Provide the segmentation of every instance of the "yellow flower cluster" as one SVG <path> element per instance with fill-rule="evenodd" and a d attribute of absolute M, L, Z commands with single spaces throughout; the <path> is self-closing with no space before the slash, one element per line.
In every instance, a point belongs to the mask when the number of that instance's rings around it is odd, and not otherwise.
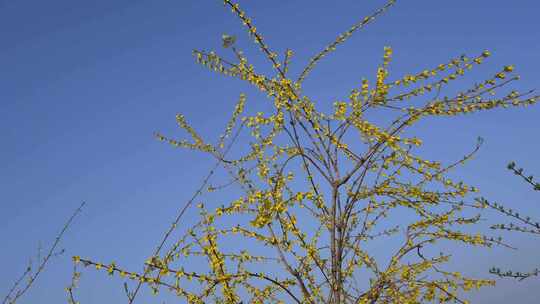
<path fill-rule="evenodd" d="M 383 65 L 378 68 L 377 72 L 376 83 L 376 88 L 374 94 L 373 102 L 376 104 L 386 104 L 386 97 L 388 93 L 390 86 L 385 83 L 385 81 L 388 76 L 388 67 L 391 57 L 393 50 L 389 47 L 384 47 Z"/>

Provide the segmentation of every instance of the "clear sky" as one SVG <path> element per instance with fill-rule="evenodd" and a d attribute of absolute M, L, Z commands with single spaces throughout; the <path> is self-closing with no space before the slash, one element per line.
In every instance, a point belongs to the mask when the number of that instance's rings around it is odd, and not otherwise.
<path fill-rule="evenodd" d="M 240 81 L 223 77 L 197 65 L 190 52 L 195 48 L 226 53 L 220 46 L 222 33 L 235 34 L 241 46 L 260 70 L 270 71 L 270 67 L 257 52 L 238 20 L 219 1 L 181 0 L 172 1 L 124 0 L 107 1 L 25 0 L 12 1 L 0 0 L 0 241 L 0 293 L 2 297 L 36 251 L 39 243 L 49 245 L 66 219 L 82 200 L 88 205 L 60 245 L 67 253 L 53 260 L 35 287 L 19 303 L 61 303 L 66 297 L 64 289 L 70 282 L 71 255 L 79 255 L 106 262 L 115 261 L 131 269 L 141 269 L 141 264 L 151 253 L 179 207 L 195 190 L 212 163 L 201 154 L 174 149 L 155 140 L 151 134 L 158 130 L 171 135 L 181 134 L 175 127 L 174 114 L 182 112 L 206 138 L 215 138 L 225 122 L 240 92 L 249 90 Z M 386 45 L 392 46 L 395 54 L 390 70 L 394 76 L 431 67 L 463 53 L 476 55 L 489 48 L 493 55 L 466 83 L 473 83 L 509 64 L 514 64 L 522 79 L 515 87 L 522 90 L 540 88 L 540 25 L 538 1 L 467 0 L 441 1 L 401 1 L 387 14 L 343 45 L 330 57 L 324 59 L 306 82 L 305 93 L 329 104 L 344 96 L 366 76 L 372 77 Z M 485 138 L 485 145 L 475 160 L 457 172 L 462 179 L 480 187 L 484 196 L 540 218 L 539 196 L 505 169 L 506 162 L 514 160 L 534 174 L 540 174 L 539 107 L 533 107 L 480 113 L 451 120 L 434 120 L 421 131 L 425 138 L 426 154 L 448 162 L 458 159 L 474 145 L 477 135 Z M 243 6 L 273 48 L 281 53 L 287 48 L 294 49 L 293 72 L 298 72 L 310 57 L 359 19 L 383 4 L 382 0 L 296 1 L 242 1 Z M 522 270 L 537 267 L 540 240 L 512 234 L 509 240 L 522 249 L 517 252 L 498 249 L 468 256 L 457 252 L 458 267 L 474 275 L 484 275 L 495 264 Z M 89 269 L 84 271 L 78 295 L 81 303 L 120 303 L 125 300 L 120 281 Z M 538 279 L 521 283 L 502 281 L 496 289 L 486 290 L 472 297 L 478 303 L 534 303 L 540 296 Z M 145 291 L 138 303 L 159 303 Z"/>

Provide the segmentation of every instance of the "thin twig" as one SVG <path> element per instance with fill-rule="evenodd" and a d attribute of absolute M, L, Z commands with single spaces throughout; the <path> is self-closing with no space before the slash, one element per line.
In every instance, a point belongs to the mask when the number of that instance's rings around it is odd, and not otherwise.
<path fill-rule="evenodd" d="M 86 203 L 82 202 L 81 204 L 75 211 L 68 220 L 63 227 L 61 231 L 57 236 L 53 244 L 49 250 L 47 256 L 44 258 L 34 274 L 31 274 L 31 267 L 27 268 L 22 276 L 17 280 L 12 288 L 9 292 L 4 298 L 2 304 L 7 304 L 5 303 L 13 304 L 23 295 L 27 292 L 36 280 L 45 267 L 49 261 L 51 257 L 59 255 L 55 250 L 64 234 L 74 219 L 82 210 L 82 209 Z M 26 284 L 23 288 L 17 289 L 21 282 L 23 278 L 27 276 L 28 274 L 29 278 Z"/>

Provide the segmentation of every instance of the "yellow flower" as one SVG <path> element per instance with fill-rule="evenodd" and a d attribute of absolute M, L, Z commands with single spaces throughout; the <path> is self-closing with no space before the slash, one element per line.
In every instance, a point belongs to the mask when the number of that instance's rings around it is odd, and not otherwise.
<path fill-rule="evenodd" d="M 115 267 L 114 263 L 111 263 L 108 268 L 107 271 L 109 275 L 112 275 L 114 273 Z"/>
<path fill-rule="evenodd" d="M 512 65 L 508 65 L 510 66 L 505 66 L 504 69 L 505 72 L 512 72 L 514 70 L 514 66 Z"/>

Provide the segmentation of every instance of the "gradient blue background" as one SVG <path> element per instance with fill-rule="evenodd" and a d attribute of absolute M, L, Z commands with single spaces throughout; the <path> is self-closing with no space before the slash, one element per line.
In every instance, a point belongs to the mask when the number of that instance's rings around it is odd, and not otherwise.
<path fill-rule="evenodd" d="M 35 286 L 19 303 L 61 303 L 67 298 L 63 289 L 70 283 L 71 256 L 76 254 L 105 262 L 114 261 L 136 271 L 148 256 L 184 201 L 189 198 L 212 163 L 201 154 L 174 149 L 155 140 L 151 134 L 157 130 L 172 135 L 180 134 L 175 127 L 174 116 L 181 111 L 206 138 L 215 138 L 225 122 L 240 91 L 248 91 L 248 101 L 264 103 L 249 98 L 251 90 L 240 81 L 220 76 L 197 65 L 190 54 L 193 48 L 223 52 L 220 39 L 222 33 L 235 34 L 253 62 L 262 71 L 271 71 L 267 62 L 259 55 L 237 19 L 218 1 L 128 1 L 0 0 L 0 241 L 0 293 L 2 297 L 36 251 L 38 244 L 49 245 L 66 219 L 82 200 L 87 202 L 87 207 L 61 243 L 67 254 L 53 260 Z M 525 90 L 539 87 L 538 74 L 540 70 L 540 3 L 531 0 L 515 1 L 435 1 L 401 1 L 387 14 L 343 45 L 330 57 L 324 59 L 305 84 L 306 93 L 327 104 L 344 97 L 365 76 L 373 76 L 385 45 L 393 46 L 395 54 L 390 73 L 396 75 L 431 67 L 463 53 L 475 55 L 488 48 L 494 55 L 463 83 L 472 83 L 492 74 L 506 64 L 515 64 L 522 80 L 514 87 Z M 506 170 L 505 164 L 512 159 L 540 176 L 539 106 L 479 113 L 454 119 L 430 120 L 423 132 L 426 154 L 448 162 L 459 158 L 470 149 L 478 135 L 484 137 L 486 142 L 478 157 L 455 174 L 480 187 L 483 195 L 540 219 L 538 195 Z M 274 50 L 282 53 L 287 46 L 296 52 L 291 71 L 298 72 L 311 56 L 353 23 L 384 3 L 379 1 L 245 1 L 241 3 Z M 493 264 L 525 270 L 538 265 L 539 239 L 513 234 L 508 239 L 520 248 L 519 252 L 497 249 L 472 254 L 456 253 L 456 267 L 474 275 L 484 275 Z M 81 303 L 120 303 L 126 300 L 119 280 L 90 269 L 84 271 L 78 295 Z M 487 289 L 472 296 L 473 303 L 536 303 L 540 295 L 537 278 L 525 282 L 501 281 L 496 289 Z M 138 303 L 162 303 L 145 289 Z"/>

